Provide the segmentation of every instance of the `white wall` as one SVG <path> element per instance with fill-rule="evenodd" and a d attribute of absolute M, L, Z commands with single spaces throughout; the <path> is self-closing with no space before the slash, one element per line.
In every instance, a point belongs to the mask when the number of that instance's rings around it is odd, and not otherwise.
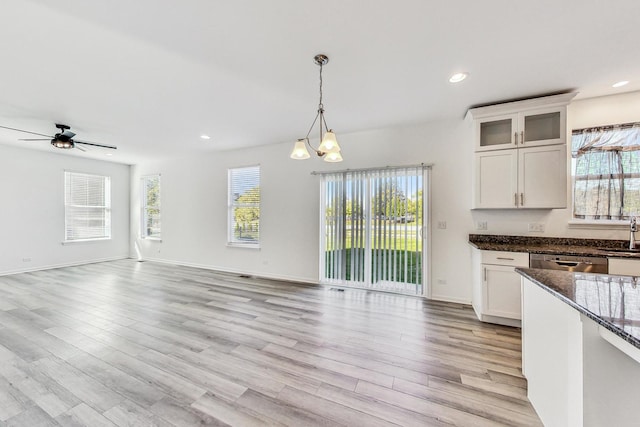
<path fill-rule="evenodd" d="M 109 259 L 125 258 L 129 256 L 129 206 L 130 166 L 86 159 L 79 157 L 0 145 L 0 237 L 0 274 L 19 272 L 77 264 Z M 111 176 L 112 194 L 112 240 L 86 243 L 62 244 L 64 237 L 64 170 L 70 170 Z"/>
<path fill-rule="evenodd" d="M 595 238 L 627 238 L 625 230 L 597 230 L 571 229 L 566 226 L 571 216 L 571 210 L 471 211 L 473 146 L 471 124 L 461 119 L 348 134 L 337 133 L 346 160 L 339 164 L 329 165 L 319 160 L 293 161 L 288 156 L 293 143 L 218 153 L 202 156 L 145 163 L 132 167 L 132 189 L 131 224 L 132 240 L 139 248 L 144 258 L 264 276 L 316 282 L 318 277 L 319 178 L 309 174 L 314 170 L 342 169 L 432 163 L 432 224 L 446 220 L 447 229 L 432 228 L 432 298 L 470 303 L 471 299 L 470 249 L 467 240 L 468 234 L 476 232 L 474 228 L 475 220 L 488 221 L 488 234 L 565 236 Z M 227 247 L 227 168 L 261 163 L 262 179 L 261 250 Z M 640 120 L 640 93 L 629 94 L 574 102 L 569 109 L 569 129 Z M 162 243 L 139 239 L 139 176 L 154 173 L 162 173 Z M 546 233 L 528 233 L 528 222 L 543 222 L 546 228 Z"/>
<path fill-rule="evenodd" d="M 132 197 L 132 234 L 145 259 L 163 260 L 236 272 L 314 282 L 318 280 L 319 226 L 319 178 L 310 174 L 315 170 L 356 168 L 433 163 L 432 180 L 434 217 L 448 220 L 448 230 L 433 230 L 433 269 L 437 277 L 446 278 L 449 284 L 445 294 L 434 289 L 434 297 L 470 302 L 468 270 L 457 265 L 459 251 L 465 251 L 469 220 L 471 146 L 468 124 L 460 120 L 440 123 L 338 135 L 346 161 L 332 165 L 317 159 L 295 161 L 288 158 L 293 143 L 179 159 L 141 164 L 132 168 L 132 188 L 138 195 L 141 175 L 157 173 L 162 174 L 162 243 L 139 239 L 140 206 L 138 197 Z M 261 250 L 227 247 L 227 168 L 261 163 L 262 183 Z"/>

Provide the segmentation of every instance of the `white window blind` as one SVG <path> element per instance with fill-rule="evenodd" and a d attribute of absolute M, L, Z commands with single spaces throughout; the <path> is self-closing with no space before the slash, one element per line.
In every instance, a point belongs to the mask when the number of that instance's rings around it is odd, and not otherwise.
<path fill-rule="evenodd" d="M 111 214 L 110 177 L 65 171 L 65 241 L 107 239 L 111 238 Z"/>
<path fill-rule="evenodd" d="M 260 166 L 250 166 L 252 167 L 233 168 L 228 170 L 228 205 L 229 209 L 228 214 L 228 240 L 231 245 L 242 245 L 255 247 L 259 247 L 260 237 Z"/>
<path fill-rule="evenodd" d="M 428 196 L 425 192 L 425 166 L 340 172 L 323 174 L 321 184 L 321 223 L 320 279 L 322 283 L 342 285 L 397 292 L 421 296 L 424 288 L 424 264 L 423 233 L 425 225 L 424 202 Z"/>
<path fill-rule="evenodd" d="M 141 234 L 142 238 L 161 239 L 161 213 L 160 202 L 161 198 L 160 191 L 160 174 L 142 177 L 142 192 L 141 196 L 142 200 L 141 207 L 142 210 L 141 215 L 142 224 L 141 225 Z"/>

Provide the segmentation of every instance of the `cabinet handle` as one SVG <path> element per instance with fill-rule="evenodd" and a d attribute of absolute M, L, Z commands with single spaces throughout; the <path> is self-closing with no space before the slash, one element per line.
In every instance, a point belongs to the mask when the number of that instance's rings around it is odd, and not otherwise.
<path fill-rule="evenodd" d="M 486 283 L 487 279 L 487 270 L 485 266 L 483 269 L 483 273 L 484 279 L 483 279 Z"/>
<path fill-rule="evenodd" d="M 525 144 L 524 133 L 524 131 L 522 131 L 520 132 L 521 138 L 521 144 Z"/>
<path fill-rule="evenodd" d="M 496 257 L 496 259 L 501 260 L 507 260 L 512 261 L 516 260 L 514 258 L 500 257 Z"/>
<path fill-rule="evenodd" d="M 517 145 L 518 145 L 518 133 L 516 132 L 514 132 L 514 144 Z"/>
<path fill-rule="evenodd" d="M 523 206 L 524 206 L 524 194 L 522 193 L 520 193 L 520 205 Z"/>
<path fill-rule="evenodd" d="M 516 193 L 514 193 L 514 204 L 517 208 L 518 204 L 518 194 Z"/>

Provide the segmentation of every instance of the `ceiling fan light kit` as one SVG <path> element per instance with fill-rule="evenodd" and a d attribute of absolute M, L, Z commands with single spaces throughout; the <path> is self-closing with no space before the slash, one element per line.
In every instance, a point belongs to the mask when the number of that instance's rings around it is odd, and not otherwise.
<path fill-rule="evenodd" d="M 341 162 L 343 159 L 340 153 L 341 150 L 336 138 L 335 133 L 327 125 L 324 114 L 325 110 L 322 101 L 323 98 L 322 87 L 323 82 L 322 75 L 323 66 L 327 64 L 330 59 L 325 55 L 319 54 L 314 57 L 314 61 L 320 68 L 319 76 L 320 80 L 319 89 L 320 95 L 317 113 L 315 118 L 305 138 L 301 138 L 297 140 L 291 153 L 290 158 L 298 160 L 308 159 L 310 155 L 307 149 L 307 146 L 313 150 L 319 157 L 324 157 L 325 162 Z M 315 125 L 319 121 L 321 143 L 317 149 L 310 145 L 309 136 Z M 323 136 L 323 129 L 327 131 Z"/>
<path fill-rule="evenodd" d="M 46 138 L 38 138 L 18 139 L 22 141 L 45 141 L 50 140 L 51 145 L 57 148 L 64 149 L 69 149 L 76 148 L 82 151 L 86 151 L 77 145 L 78 144 L 87 145 L 110 149 L 117 149 L 116 146 L 107 145 L 73 139 L 76 135 L 75 133 L 70 131 L 70 126 L 62 124 L 55 124 L 55 127 L 61 131 L 52 136 L 25 130 L 4 126 L 0 126 L 0 128 L 41 136 Z"/>
<path fill-rule="evenodd" d="M 72 139 L 76 134 L 70 131 L 70 127 L 66 125 L 60 124 L 54 125 L 63 132 L 55 134 L 54 138 L 50 140 L 52 145 L 57 148 L 68 149 L 74 148 L 75 146 L 73 139 Z"/>

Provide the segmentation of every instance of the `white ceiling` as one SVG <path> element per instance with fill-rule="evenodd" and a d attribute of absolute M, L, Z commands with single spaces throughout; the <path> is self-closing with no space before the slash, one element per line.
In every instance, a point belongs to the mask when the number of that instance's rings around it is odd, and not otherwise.
<path fill-rule="evenodd" d="M 105 157 L 107 150 L 97 149 L 75 155 L 129 163 L 152 158 L 286 142 L 305 136 L 318 103 L 318 68 L 312 61 L 314 54 L 326 53 L 331 60 L 324 70 L 324 101 L 328 123 L 338 134 L 368 129 L 462 117 L 470 106 L 569 90 L 580 91 L 580 98 L 640 90 L 640 21 L 640 0 L 475 0 L 445 1 L 411 0 L 330 0 L 320 1 L 284 0 L 134 0 L 2 0 L 0 34 L 0 124 L 52 135 L 55 121 L 71 125 L 78 138 L 119 146 L 113 157 Z M 46 142 L 15 142 L 29 135 L 1 130 L 0 143 L 57 151 Z M 455 86 L 447 78 L 459 70 L 471 73 L 468 79 Z M 619 80 L 630 80 L 631 84 L 615 90 L 610 85 Z M 201 133 L 212 135 L 209 141 L 199 139 Z"/>

